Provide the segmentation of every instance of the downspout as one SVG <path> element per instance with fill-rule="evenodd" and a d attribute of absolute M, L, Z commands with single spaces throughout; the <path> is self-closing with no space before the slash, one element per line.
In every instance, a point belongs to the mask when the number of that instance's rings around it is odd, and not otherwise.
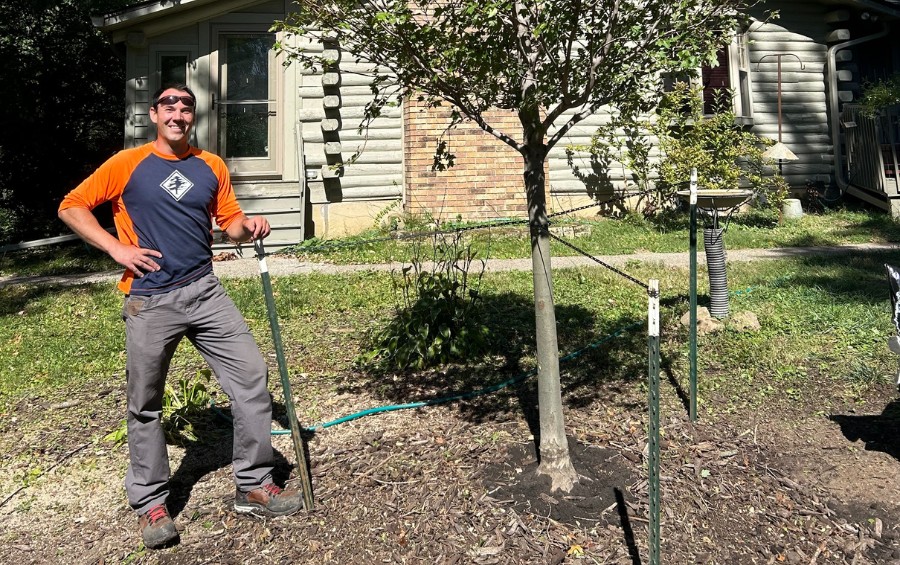
<path fill-rule="evenodd" d="M 840 140 L 840 123 L 839 114 L 838 85 L 835 54 L 839 51 L 863 43 L 884 37 L 888 34 L 889 29 L 887 23 L 882 23 L 883 30 L 875 34 L 833 45 L 827 50 L 827 68 L 829 84 L 828 93 L 829 110 L 831 117 L 831 133 L 835 163 L 835 180 L 841 192 L 845 192 L 849 185 L 849 181 L 844 176 L 843 151 Z"/>

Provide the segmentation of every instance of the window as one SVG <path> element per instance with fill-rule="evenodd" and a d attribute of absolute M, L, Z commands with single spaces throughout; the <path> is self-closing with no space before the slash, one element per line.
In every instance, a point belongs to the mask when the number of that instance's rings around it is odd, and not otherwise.
<path fill-rule="evenodd" d="M 151 83 L 149 89 L 152 93 L 163 84 L 172 83 L 181 83 L 191 85 L 194 78 L 192 74 L 196 67 L 196 47 L 176 45 L 156 45 L 151 47 L 150 68 Z"/>
<path fill-rule="evenodd" d="M 703 91 L 705 113 L 713 113 L 716 103 L 724 97 L 733 94 L 732 103 L 736 116 L 743 118 L 752 118 L 752 104 L 749 74 L 749 58 L 746 34 L 738 34 L 730 45 L 717 53 L 717 66 L 704 66 L 700 72 Z"/>
<path fill-rule="evenodd" d="M 746 34 L 738 34 L 730 45 L 717 52 L 717 64 L 712 66 L 703 66 L 690 80 L 694 85 L 698 79 L 702 90 L 705 114 L 713 113 L 717 103 L 721 103 L 724 98 L 731 103 L 734 111 L 739 120 L 746 123 L 752 120 L 752 103 L 749 67 L 749 57 Z M 664 77 L 664 90 L 671 90 L 675 81 L 685 79 L 669 75 Z"/>
<path fill-rule="evenodd" d="M 197 56 L 196 46 L 174 45 L 152 45 L 150 49 L 150 78 L 147 93 L 148 97 L 164 84 L 173 83 L 187 84 L 196 90 L 197 84 L 194 85 Z M 197 131 L 193 130 L 191 134 L 190 144 L 198 145 Z M 149 139 L 155 139 L 155 128 L 150 128 L 147 134 Z"/>
<path fill-rule="evenodd" d="M 178 54 L 158 53 L 157 67 L 159 71 L 160 81 L 160 86 L 164 84 L 173 83 L 187 84 L 187 72 L 188 58 L 187 54 Z"/>
<path fill-rule="evenodd" d="M 260 176 L 276 176 L 279 171 L 279 152 L 276 121 L 277 105 L 276 95 L 278 74 L 273 47 L 275 39 L 274 34 L 219 32 L 218 37 L 217 64 L 218 74 L 218 85 L 212 90 L 217 93 L 213 100 L 213 107 L 216 117 L 213 136 L 218 154 L 226 161 L 233 175 Z"/>

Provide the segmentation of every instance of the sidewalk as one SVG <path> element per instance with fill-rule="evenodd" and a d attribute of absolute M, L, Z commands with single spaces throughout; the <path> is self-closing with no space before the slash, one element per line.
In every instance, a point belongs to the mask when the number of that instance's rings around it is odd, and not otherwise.
<path fill-rule="evenodd" d="M 900 244 L 855 244 L 829 247 L 800 247 L 765 249 L 738 249 L 726 251 L 726 262 L 749 261 L 810 256 L 845 256 L 879 252 L 900 251 Z M 292 257 L 273 255 L 266 258 L 269 271 L 273 277 L 299 274 L 322 273 L 336 274 L 366 271 L 388 271 L 401 268 L 403 263 L 341 265 L 300 261 Z M 0 288 L 13 285 L 42 284 L 74 285 L 118 280 L 122 272 L 118 271 L 73 275 L 38 277 L 0 277 Z M 674 253 L 640 253 L 621 255 L 597 256 L 597 260 L 616 267 L 622 267 L 633 261 L 659 264 L 668 267 L 689 267 L 689 252 Z M 214 271 L 220 278 L 246 278 L 259 276 L 258 261 L 249 249 L 249 256 L 232 260 L 214 262 Z M 531 269 L 531 258 L 523 259 L 493 259 L 486 262 L 486 272 L 496 272 Z M 580 256 L 557 256 L 552 258 L 553 269 L 587 266 L 600 266 L 591 258 Z M 698 255 L 698 264 L 705 264 L 705 254 L 701 251 Z"/>

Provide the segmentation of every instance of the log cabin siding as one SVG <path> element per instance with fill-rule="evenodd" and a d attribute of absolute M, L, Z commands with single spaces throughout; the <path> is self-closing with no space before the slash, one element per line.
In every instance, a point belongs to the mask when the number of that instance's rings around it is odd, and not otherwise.
<path fill-rule="evenodd" d="M 297 96 L 299 101 L 297 117 L 302 143 L 304 160 L 303 167 L 307 174 L 314 232 L 317 236 L 338 235 L 371 227 L 380 209 L 401 198 L 403 191 L 402 110 L 398 107 L 386 107 L 366 131 L 357 131 L 363 119 L 366 105 L 372 101 L 370 79 L 356 73 L 366 69 L 349 54 L 339 52 L 335 46 L 300 39 L 299 47 L 303 50 L 320 53 L 329 48 L 340 61 L 334 68 L 312 72 L 294 65 L 299 75 Z M 350 224 L 357 224 L 357 229 L 351 229 Z"/>
<path fill-rule="evenodd" d="M 778 60 L 776 55 L 782 54 L 781 99 L 782 142 L 798 157 L 797 161 L 783 162 L 783 175 L 791 186 L 797 188 L 803 187 L 809 182 L 821 182 L 829 186 L 833 180 L 833 149 L 829 128 L 825 78 L 826 55 L 828 46 L 826 38 L 834 29 L 826 20 L 827 9 L 820 3 L 795 1 L 781 9 L 779 18 L 765 23 L 756 23 L 750 26 L 750 59 L 754 107 L 752 132 L 774 140 L 778 140 Z"/>
<path fill-rule="evenodd" d="M 781 7 L 781 17 L 772 21 L 763 21 L 765 15 L 760 13 L 749 29 L 750 80 L 753 105 L 751 131 L 773 140 L 778 140 L 778 89 L 777 54 L 793 53 L 801 59 L 804 68 L 791 56 L 782 57 L 782 141 L 799 157 L 798 161 L 783 163 L 783 174 L 793 188 L 802 188 L 810 181 L 831 184 L 833 179 L 833 146 L 829 132 L 825 76 L 827 37 L 835 28 L 826 22 L 826 9 L 819 3 L 800 0 Z M 567 145 L 587 145 L 598 126 L 609 122 L 609 111 L 602 109 L 573 128 L 562 142 L 552 149 L 549 158 L 551 197 L 557 208 L 578 205 L 595 198 L 625 189 L 636 190 L 631 171 L 622 162 L 611 162 L 607 177 L 601 178 L 599 169 L 594 169 L 589 158 L 584 153 L 576 154 L 574 164 L 581 169 L 575 172 L 566 152 Z M 845 66 L 850 57 L 848 52 L 842 56 Z M 619 131 L 618 138 L 624 140 L 624 132 Z"/>

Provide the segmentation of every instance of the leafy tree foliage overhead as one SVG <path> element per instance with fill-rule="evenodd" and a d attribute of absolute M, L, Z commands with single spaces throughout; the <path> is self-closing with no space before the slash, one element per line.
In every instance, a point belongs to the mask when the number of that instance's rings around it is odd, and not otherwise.
<path fill-rule="evenodd" d="M 287 32 L 339 43 L 343 50 L 369 66 L 376 96 L 368 117 L 375 117 L 382 106 L 406 95 L 421 95 L 433 101 L 450 101 L 460 118 L 468 118 L 519 150 L 527 143 L 508 132 L 498 132 L 482 116 L 489 107 L 531 112 L 541 108 L 539 119 L 530 114 L 523 116 L 523 122 L 533 122 L 541 134 L 550 133 L 545 145 L 552 148 L 571 127 L 606 104 L 620 109 L 647 108 L 655 102 L 659 72 L 680 72 L 716 62 L 716 48 L 726 43 L 737 28 L 741 10 L 757 0 L 410 0 L 334 0 L 329 2 L 298 0 L 298 10 L 277 26 Z M 294 57 L 312 68 L 331 64 L 320 52 L 292 51 Z"/>
<path fill-rule="evenodd" d="M 57 222 L 55 211 L 61 197 L 111 154 L 122 147 L 122 126 L 124 114 L 124 63 L 105 36 L 91 25 L 91 14 L 111 12 L 134 2 L 126 0 L 0 0 L 0 82 L 4 87 L 4 102 L 0 106 L 0 242 L 60 234 L 64 228 Z"/>

